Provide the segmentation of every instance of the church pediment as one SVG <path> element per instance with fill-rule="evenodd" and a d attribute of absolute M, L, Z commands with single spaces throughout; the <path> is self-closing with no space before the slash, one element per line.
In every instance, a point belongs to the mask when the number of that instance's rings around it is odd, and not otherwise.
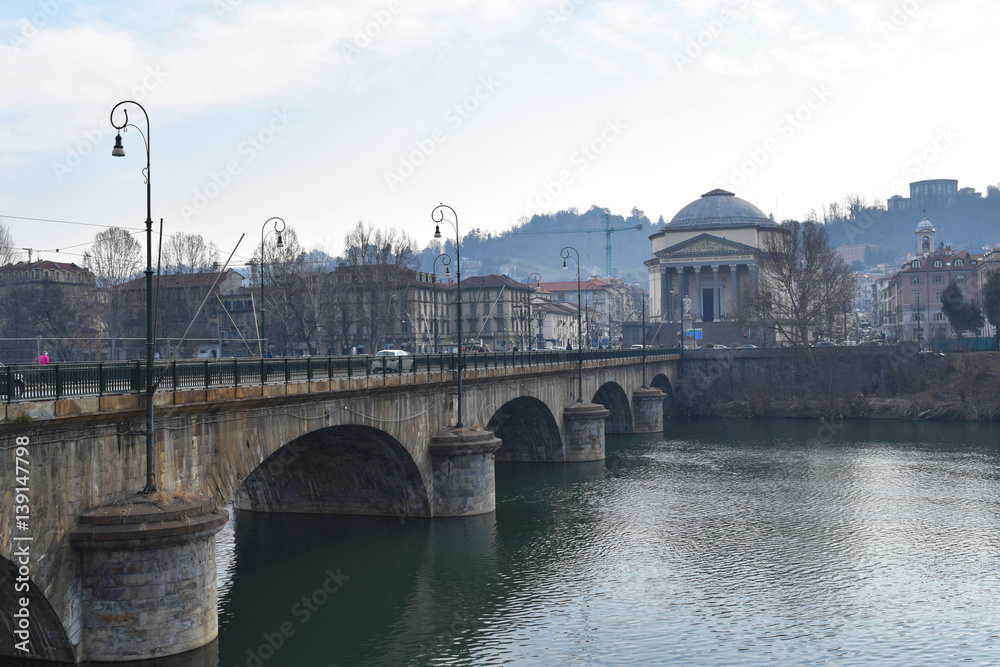
<path fill-rule="evenodd" d="M 665 260 L 677 258 L 695 258 L 708 256 L 717 257 L 729 255 L 742 256 L 755 253 L 756 249 L 751 246 L 712 235 L 704 233 L 656 252 L 655 257 Z"/>

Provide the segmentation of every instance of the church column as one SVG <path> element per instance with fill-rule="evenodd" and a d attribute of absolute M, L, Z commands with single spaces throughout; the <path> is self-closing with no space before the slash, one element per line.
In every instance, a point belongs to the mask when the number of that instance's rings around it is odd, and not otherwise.
<path fill-rule="evenodd" d="M 729 265 L 730 271 L 731 295 L 732 313 L 739 313 L 740 309 L 739 301 L 740 297 L 739 266 L 740 265 L 734 264 Z"/>
<path fill-rule="evenodd" d="M 703 320 L 703 303 L 701 283 L 701 266 L 697 264 L 694 268 L 695 278 L 695 294 L 693 300 L 693 316 L 695 320 L 699 322 Z"/>
<path fill-rule="evenodd" d="M 665 315 L 670 312 L 671 304 L 672 302 L 670 294 L 670 281 L 669 270 L 665 267 L 661 265 L 660 270 L 661 282 L 661 305 L 659 313 L 661 318 Z"/>
<path fill-rule="evenodd" d="M 685 267 L 678 267 L 679 275 L 679 279 L 680 297 L 678 301 L 682 318 L 683 318 L 683 297 L 689 297 L 689 281 Z"/>
<path fill-rule="evenodd" d="M 721 320 L 722 311 L 721 308 L 721 297 L 719 281 L 719 265 L 712 265 L 713 281 L 713 294 L 714 312 L 713 314 L 715 322 Z"/>

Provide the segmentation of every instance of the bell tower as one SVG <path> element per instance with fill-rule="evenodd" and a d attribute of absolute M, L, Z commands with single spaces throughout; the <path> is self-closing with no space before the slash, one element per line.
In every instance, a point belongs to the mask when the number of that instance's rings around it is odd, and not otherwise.
<path fill-rule="evenodd" d="M 917 226 L 915 231 L 916 237 L 916 256 L 922 256 L 934 252 L 934 239 L 935 229 L 926 216 L 926 210 L 923 218 Z"/>

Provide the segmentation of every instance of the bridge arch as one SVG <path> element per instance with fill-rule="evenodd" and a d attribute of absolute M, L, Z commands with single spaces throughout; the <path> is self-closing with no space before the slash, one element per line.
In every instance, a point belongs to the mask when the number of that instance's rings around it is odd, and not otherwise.
<path fill-rule="evenodd" d="M 666 396 L 663 401 L 663 414 L 664 418 L 669 417 L 672 413 L 674 399 L 673 388 L 668 377 L 663 374 L 657 374 L 650 383 L 651 387 L 661 390 Z"/>
<path fill-rule="evenodd" d="M 603 405 L 611 413 L 605 421 L 605 432 L 621 434 L 633 432 L 633 416 L 628 397 L 624 389 L 616 382 L 605 382 L 595 394 L 592 402 Z"/>
<path fill-rule="evenodd" d="M 19 566 L 6 558 L 0 557 L 0 579 L 6 584 L 0 588 L 0 628 L 2 632 L 0 639 L 0 657 L 27 658 L 57 662 L 75 662 L 73 648 L 62 622 L 41 589 L 33 581 L 19 573 Z M 17 634 L 22 620 L 14 616 L 21 610 L 20 598 L 27 598 L 29 603 L 26 608 L 29 615 L 26 621 L 29 630 L 28 653 L 21 652 L 17 646 L 21 639 Z M 18 544 L 29 544 L 14 542 L 15 552 Z"/>
<path fill-rule="evenodd" d="M 312 431 L 284 445 L 269 456 L 246 477 L 237 491 L 234 504 L 236 508 L 259 511 L 391 516 L 431 516 L 431 511 L 427 486 L 415 461 L 399 441 L 383 431 L 363 425 L 339 425 Z"/>
<path fill-rule="evenodd" d="M 502 444 L 495 454 L 495 461 L 563 461 L 563 450 L 562 439 L 555 419 L 547 405 L 537 398 L 522 396 L 507 402 L 497 410 L 488 422 L 487 430 L 493 431 L 495 437 L 501 438 Z"/>

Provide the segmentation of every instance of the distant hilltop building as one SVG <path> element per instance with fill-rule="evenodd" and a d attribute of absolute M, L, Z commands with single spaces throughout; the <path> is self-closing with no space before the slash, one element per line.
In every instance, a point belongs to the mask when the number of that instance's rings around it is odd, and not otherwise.
<path fill-rule="evenodd" d="M 854 244 L 839 246 L 833 250 L 846 262 L 850 264 L 856 261 L 864 262 L 866 258 L 866 252 L 870 251 L 873 252 L 878 251 L 879 246 L 867 243 L 861 244 Z"/>
<path fill-rule="evenodd" d="M 887 207 L 889 211 L 925 208 L 931 206 L 952 204 L 960 199 L 972 198 L 980 199 L 982 195 L 973 188 L 969 187 L 958 189 L 958 180 L 950 179 L 932 179 L 910 183 L 910 198 L 905 198 L 897 194 L 887 200 Z"/>

